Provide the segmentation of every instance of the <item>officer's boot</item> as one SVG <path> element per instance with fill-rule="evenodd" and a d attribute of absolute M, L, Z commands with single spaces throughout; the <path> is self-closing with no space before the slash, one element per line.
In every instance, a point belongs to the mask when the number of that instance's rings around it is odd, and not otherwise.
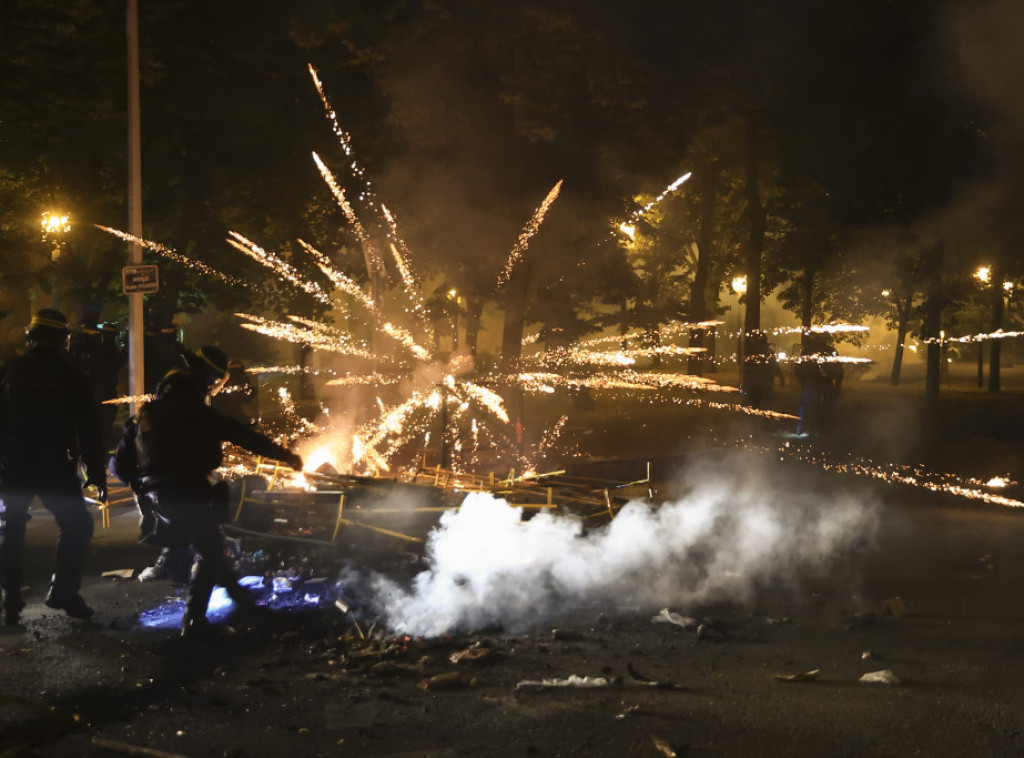
<path fill-rule="evenodd" d="M 3 622 L 5 626 L 20 626 L 20 614 L 26 604 L 20 597 L 20 593 L 16 595 L 10 591 L 4 592 L 3 602 L 4 620 Z"/>
<path fill-rule="evenodd" d="M 90 619 L 94 613 L 93 609 L 88 606 L 76 589 L 71 589 L 58 580 L 58 575 L 54 574 L 51 580 L 51 585 L 47 596 L 44 601 L 45 605 L 54 609 L 63 610 L 68 616 L 81 619 Z"/>

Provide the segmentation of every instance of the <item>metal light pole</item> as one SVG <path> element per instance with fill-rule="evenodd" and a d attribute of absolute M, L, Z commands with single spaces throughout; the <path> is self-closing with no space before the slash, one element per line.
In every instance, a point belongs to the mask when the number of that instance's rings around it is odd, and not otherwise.
<path fill-rule="evenodd" d="M 137 239 L 142 239 L 141 166 L 141 129 L 139 77 L 138 0 L 127 0 L 127 46 L 128 50 L 129 190 L 128 198 L 129 218 L 129 232 Z M 128 294 L 129 303 L 129 395 L 137 397 L 144 393 L 144 330 L 143 297 L 141 293 Z M 142 263 L 142 248 L 138 242 L 132 241 L 129 246 L 129 263 L 134 266 Z M 132 403 L 132 413 L 136 412 L 138 403 Z"/>

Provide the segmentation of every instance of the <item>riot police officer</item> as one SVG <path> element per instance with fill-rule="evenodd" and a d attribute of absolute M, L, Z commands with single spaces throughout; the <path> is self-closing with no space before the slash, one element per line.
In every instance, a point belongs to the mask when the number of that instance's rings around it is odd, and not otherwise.
<path fill-rule="evenodd" d="M 97 403 L 88 379 L 67 353 L 70 331 L 66 317 L 59 310 L 41 308 L 32 319 L 27 334 L 28 350 L 0 368 L 0 571 L 3 581 L 4 624 L 19 625 L 24 602 L 21 593 L 26 525 L 30 503 L 36 496 L 53 515 L 59 528 L 55 569 L 45 602 L 49 607 L 64 610 L 70 617 L 89 618 L 93 613 L 80 594 L 82 566 L 95 526 L 83 495 L 78 468 L 81 459 L 87 471 L 86 487 L 95 486 L 99 502 L 106 502 L 107 491 L 105 447 L 97 413 Z"/>
<path fill-rule="evenodd" d="M 198 557 L 198 566 L 191 584 L 182 623 L 182 636 L 212 636 L 220 631 L 206 619 L 206 610 L 213 587 L 218 584 L 225 588 L 232 599 L 242 607 L 252 607 L 252 602 L 238 582 L 226 558 L 219 524 L 227 522 L 227 483 L 212 484 L 211 473 L 223 463 L 222 442 L 230 442 L 259 455 L 283 461 L 299 471 L 302 467 L 302 458 L 240 422 L 223 415 L 207 404 L 206 399 L 221 389 L 228 378 L 228 362 L 224 353 L 214 346 L 205 346 L 195 353 L 188 369 L 171 371 L 158 385 L 155 398 L 140 409 L 136 434 L 138 461 L 137 489 L 153 504 L 157 517 L 157 531 L 165 531 L 161 541 L 167 544 L 191 545 Z"/>

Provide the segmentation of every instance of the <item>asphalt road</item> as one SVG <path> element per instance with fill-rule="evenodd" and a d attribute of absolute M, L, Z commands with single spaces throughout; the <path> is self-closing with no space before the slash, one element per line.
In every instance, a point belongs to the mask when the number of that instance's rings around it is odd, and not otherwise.
<path fill-rule="evenodd" d="M 622 604 L 567 608 L 564 616 L 513 634 L 498 629 L 431 640 L 358 639 L 344 617 L 334 611 L 277 620 L 225 642 L 196 647 L 177 640 L 174 629 L 144 629 L 137 616 L 175 596 L 168 584 L 102 577 L 104 571 L 144 568 L 154 557 L 153 549 L 135 544 L 135 515 L 131 509 L 115 510 L 109 529 L 97 524 L 83 594 L 98 611 L 93 622 L 72 621 L 42 605 L 55 535 L 54 522 L 43 512 L 31 521 L 25 629 L 0 633 L 0 694 L 26 699 L 0 705 L 0 755 L 82 756 L 114 754 L 104 743 L 192 756 L 342 755 L 378 756 L 479 755 L 902 756 L 1024 755 L 1024 600 L 1019 589 L 1024 571 L 1024 512 L 911 489 L 872 486 L 863 496 L 877 499 L 875 531 L 832 571 L 769 587 L 745 603 L 671 609 L 705 621 L 704 631 L 652 621 L 652 610 Z M 519 683 L 575 676 L 608 682 L 592 689 L 566 687 L 522 688 Z M 448 656 L 477 643 L 494 653 L 478 665 L 453 664 Z M 900 684 L 859 683 L 866 672 L 890 670 Z M 861 486 L 843 481 L 821 493 L 823 509 L 839 494 Z"/>

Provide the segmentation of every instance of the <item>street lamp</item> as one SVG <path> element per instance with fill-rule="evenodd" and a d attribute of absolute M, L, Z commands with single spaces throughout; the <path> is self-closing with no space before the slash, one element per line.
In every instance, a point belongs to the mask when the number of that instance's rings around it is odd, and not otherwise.
<path fill-rule="evenodd" d="M 71 226 L 69 214 L 58 212 L 47 211 L 42 213 L 41 226 L 43 240 L 51 245 L 51 262 L 56 264 L 61 257 L 65 237 L 70 230 Z M 54 270 L 51 283 L 52 305 L 53 309 L 59 309 L 59 293 L 57 285 L 57 274 Z"/>
<path fill-rule="evenodd" d="M 64 236 L 69 232 L 71 227 L 69 214 L 47 211 L 42 214 L 41 224 L 43 240 L 52 244 L 51 259 L 54 263 L 60 258 Z"/>

